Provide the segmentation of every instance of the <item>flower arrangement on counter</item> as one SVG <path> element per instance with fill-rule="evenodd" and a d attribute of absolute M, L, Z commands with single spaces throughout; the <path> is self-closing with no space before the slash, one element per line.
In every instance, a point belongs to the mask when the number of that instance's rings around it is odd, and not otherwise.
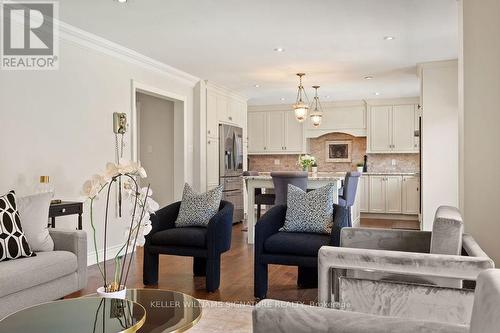
<path fill-rule="evenodd" d="M 151 197 L 152 191 L 149 186 L 140 189 L 136 178 L 147 178 L 146 170 L 141 166 L 139 162 L 123 162 L 119 164 L 111 163 L 107 163 L 105 171 L 101 174 L 96 174 L 84 183 L 83 188 L 83 192 L 90 202 L 90 220 L 93 233 L 93 241 L 98 267 L 103 280 L 103 287 L 101 287 L 104 293 L 115 293 L 125 289 L 128 276 L 133 257 L 129 252 L 129 248 L 135 249 L 135 247 L 144 245 L 145 240 L 144 236 L 148 234 L 151 230 L 150 214 L 158 210 L 159 206 Z M 127 227 L 125 234 L 125 239 L 123 244 L 114 258 L 115 267 L 113 277 L 109 278 L 106 273 L 107 248 L 108 218 L 110 195 L 111 187 L 113 183 L 119 184 L 122 177 L 126 179 L 123 183 L 123 190 L 120 186 L 119 191 L 124 191 L 125 196 L 129 198 L 132 204 L 132 208 L 130 214 L 130 222 Z M 106 200 L 104 222 L 104 249 L 102 267 L 99 258 L 97 244 L 95 223 L 93 213 L 93 205 L 98 196 L 106 188 Z"/>
<path fill-rule="evenodd" d="M 316 164 L 316 160 L 314 156 L 306 154 L 304 155 L 300 155 L 298 161 L 298 165 L 301 166 L 304 171 L 308 171 L 311 166 Z"/>

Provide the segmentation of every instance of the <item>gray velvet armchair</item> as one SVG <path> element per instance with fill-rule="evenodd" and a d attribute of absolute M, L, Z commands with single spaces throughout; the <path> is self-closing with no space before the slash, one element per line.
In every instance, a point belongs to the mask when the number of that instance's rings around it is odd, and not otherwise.
<path fill-rule="evenodd" d="M 357 228 L 344 228 L 341 233 L 341 247 L 321 247 L 318 257 L 319 303 L 328 306 L 346 306 L 352 311 L 377 315 L 387 315 L 422 320 L 431 320 L 449 323 L 467 324 L 471 316 L 473 291 L 463 288 L 463 281 L 475 281 L 481 272 L 495 266 L 492 261 L 470 235 L 463 234 L 463 222 L 457 208 L 442 206 L 436 213 L 432 232 Z M 468 283 L 473 288 L 475 283 Z"/>

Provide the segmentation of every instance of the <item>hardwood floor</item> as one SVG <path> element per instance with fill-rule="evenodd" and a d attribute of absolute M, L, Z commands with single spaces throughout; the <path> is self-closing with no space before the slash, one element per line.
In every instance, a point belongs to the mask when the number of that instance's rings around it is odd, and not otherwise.
<path fill-rule="evenodd" d="M 171 256 L 164 255 L 160 256 L 160 271 L 159 284 L 153 288 L 176 290 L 194 296 L 195 298 L 220 301 L 254 303 L 253 290 L 253 246 L 246 243 L 247 232 L 242 231 L 243 226 L 241 223 L 233 226 L 232 243 L 231 250 L 222 255 L 221 264 L 221 284 L 219 290 L 213 293 L 207 293 L 205 289 L 205 278 L 192 276 L 192 258 L 187 257 Z M 317 289 L 299 289 L 296 284 L 297 268 L 277 265 L 270 265 L 269 272 L 269 285 L 268 298 L 290 301 L 313 302 L 317 301 Z M 418 222 L 412 221 L 382 220 L 378 219 L 362 219 L 361 225 L 365 227 L 394 228 L 418 229 Z M 142 248 L 138 248 L 134 260 L 127 283 L 127 288 L 144 288 L 142 281 Z M 86 289 L 68 296 L 70 298 L 94 293 L 101 282 L 99 271 L 96 264 L 88 268 L 88 284 Z M 108 274 L 112 274 L 112 270 L 108 270 Z"/>
<path fill-rule="evenodd" d="M 207 293 L 205 289 L 205 277 L 192 277 L 192 258 L 187 257 L 171 256 L 164 255 L 160 256 L 160 269 L 159 284 L 155 288 L 179 291 L 194 296 L 195 298 L 219 301 L 254 303 L 253 290 L 253 246 L 246 244 L 247 233 L 242 230 L 242 223 L 233 226 L 232 243 L 231 250 L 222 255 L 221 264 L 221 284 L 219 290 L 213 293 Z M 277 265 L 270 265 L 269 272 L 269 287 L 268 298 L 291 301 L 314 302 L 317 298 L 317 289 L 299 289 L 296 284 L 297 268 Z M 142 281 L 142 247 L 136 253 L 127 284 L 127 288 L 144 288 Z M 94 293 L 101 282 L 97 266 L 93 265 L 88 268 L 88 284 L 86 289 L 68 296 L 70 298 Z"/>

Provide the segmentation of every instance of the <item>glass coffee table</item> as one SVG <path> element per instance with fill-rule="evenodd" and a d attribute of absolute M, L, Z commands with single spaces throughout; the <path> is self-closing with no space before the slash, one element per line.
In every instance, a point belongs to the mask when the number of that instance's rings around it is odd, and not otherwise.
<path fill-rule="evenodd" d="M 37 305 L 19 311 L 3 319 L 0 323 L 0 332 L 19 333 L 26 333 L 30 332 L 45 333 L 67 332 L 76 333 L 100 333 L 137 332 L 144 323 L 146 318 L 146 312 L 144 307 L 137 303 L 128 300 L 97 298 L 99 297 L 88 297 L 50 302 Z"/>
<path fill-rule="evenodd" d="M 191 296 L 180 292 L 157 289 L 128 289 L 126 299 L 142 305 L 146 311 L 146 319 L 144 325 L 136 332 L 143 333 L 154 333 L 183 332 L 194 326 L 200 320 L 202 313 L 202 308 L 200 302 Z M 90 298 L 96 295 L 89 295 Z"/>

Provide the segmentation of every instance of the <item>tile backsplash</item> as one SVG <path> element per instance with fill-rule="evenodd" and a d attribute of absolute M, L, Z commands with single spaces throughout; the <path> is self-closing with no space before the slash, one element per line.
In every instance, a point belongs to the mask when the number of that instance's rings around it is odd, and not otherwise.
<path fill-rule="evenodd" d="M 317 138 L 310 139 L 309 146 L 310 155 L 316 156 L 319 172 L 342 172 L 355 170 L 357 162 L 363 162 L 363 157 L 366 153 L 366 137 L 356 137 L 342 133 L 330 133 Z M 368 158 L 368 171 L 373 172 L 419 172 L 419 154 L 367 154 Z M 299 155 L 293 154 L 288 155 L 249 155 L 249 170 L 262 172 L 299 170 L 300 168 L 297 163 Z M 330 162 L 326 162 L 326 141 L 347 140 L 352 141 L 352 162 L 348 163 Z"/>

